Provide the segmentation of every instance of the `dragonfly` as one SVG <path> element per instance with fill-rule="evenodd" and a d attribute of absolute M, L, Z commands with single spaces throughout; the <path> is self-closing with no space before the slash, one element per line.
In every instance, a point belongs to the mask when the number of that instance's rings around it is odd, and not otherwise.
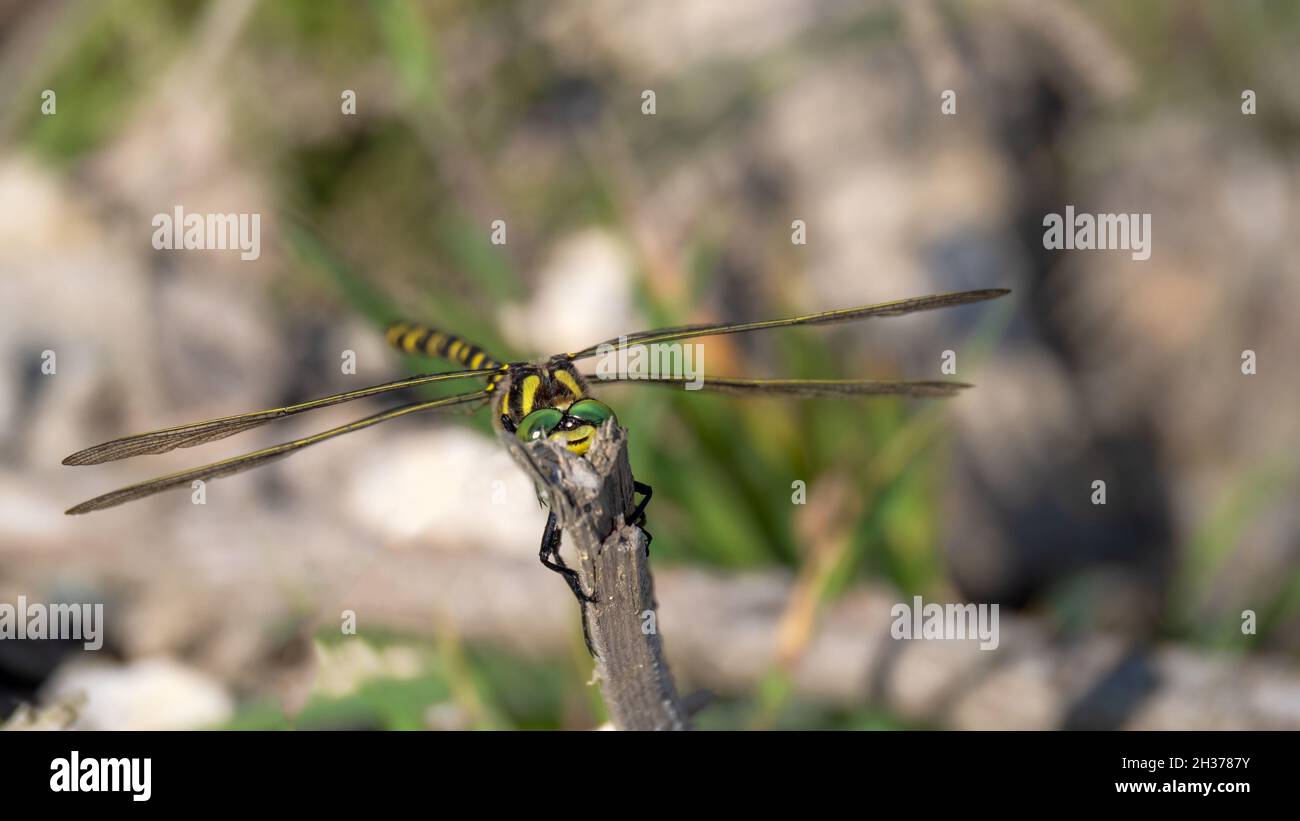
<path fill-rule="evenodd" d="M 421 374 L 278 408 L 255 411 L 118 438 L 76 452 L 63 460 L 63 465 L 91 465 L 209 443 L 280 420 L 325 407 L 441 382 L 483 380 L 480 387 L 457 395 L 403 404 L 337 427 L 213 463 L 148 480 L 100 495 L 66 510 L 73 515 L 105 509 L 171 489 L 234 474 L 269 463 L 316 444 L 414 414 L 491 406 L 497 434 L 529 443 L 545 439 L 580 457 L 587 453 L 604 422 L 617 419 L 613 410 L 592 394 L 592 377 L 581 373 L 575 363 L 631 347 L 668 344 L 691 339 L 790 327 L 824 325 L 896 316 L 990 300 L 1009 294 L 1009 289 L 991 288 L 928 295 L 779 319 L 670 327 L 625 335 L 574 352 L 558 354 L 539 361 L 500 362 L 478 346 L 455 335 L 423 324 L 399 321 L 386 327 L 386 342 L 404 353 L 439 357 L 462 367 L 458 370 Z M 839 398 L 881 396 L 940 398 L 952 396 L 971 385 L 957 381 L 892 379 L 765 379 L 707 375 L 690 380 L 691 387 L 745 397 Z M 579 602 L 586 623 L 585 605 L 597 599 L 582 589 L 577 572 L 566 565 L 560 554 L 562 532 L 552 509 L 542 536 L 539 558 L 544 566 L 562 576 Z M 687 386 L 686 377 L 614 374 L 599 381 Z M 634 492 L 643 496 L 624 520 L 644 529 L 652 487 L 634 480 Z"/>

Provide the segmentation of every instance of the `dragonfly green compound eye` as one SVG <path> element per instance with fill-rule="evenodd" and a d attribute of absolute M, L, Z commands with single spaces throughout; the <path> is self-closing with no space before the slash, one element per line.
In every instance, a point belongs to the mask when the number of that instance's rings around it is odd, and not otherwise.
<path fill-rule="evenodd" d="M 563 418 L 564 414 L 556 408 L 543 408 L 532 412 L 526 416 L 518 426 L 517 435 L 520 440 L 528 442 L 544 438 L 559 425 Z"/>
<path fill-rule="evenodd" d="M 582 420 L 598 428 L 607 420 L 615 416 L 613 410 L 606 405 L 594 399 L 582 399 L 570 406 L 567 411 L 568 415 Z"/>

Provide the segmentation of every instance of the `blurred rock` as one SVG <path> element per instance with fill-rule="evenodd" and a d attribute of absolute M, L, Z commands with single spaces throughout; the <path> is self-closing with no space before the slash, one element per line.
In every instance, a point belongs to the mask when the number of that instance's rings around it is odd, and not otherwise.
<path fill-rule="evenodd" d="M 48 684 L 42 695 L 45 701 L 64 699 L 83 692 L 85 700 L 70 729 L 101 730 L 165 730 L 198 729 L 218 724 L 229 719 L 233 712 L 233 700 L 224 688 L 212 677 L 167 658 L 142 659 L 125 665 L 112 665 L 99 662 L 77 661 L 64 666 Z"/>
<path fill-rule="evenodd" d="M 450 428 L 444 430 L 403 432 L 360 455 L 351 468 L 346 498 L 347 510 L 358 523 L 372 530 L 387 543 L 444 547 L 470 545 L 517 555 L 535 553 L 546 519 L 532 485 L 495 440 L 467 430 Z"/>
<path fill-rule="evenodd" d="M 525 305 L 508 305 L 501 310 L 501 325 L 513 344 L 538 356 L 581 349 L 594 343 L 636 330 L 632 309 L 633 286 L 630 255 L 619 240 L 605 230 L 589 229 L 561 240 L 538 272 L 532 299 Z"/>
<path fill-rule="evenodd" d="M 28 730 L 43 731 L 71 729 L 85 702 L 85 694 L 77 693 L 55 700 L 46 706 L 38 708 L 23 704 L 6 720 L 0 723 L 0 731 L 9 730 Z"/>
<path fill-rule="evenodd" d="M 335 644 L 328 645 L 316 643 L 315 648 L 318 660 L 316 686 L 316 691 L 327 697 L 338 698 L 353 694 L 370 681 L 386 679 L 411 679 L 418 675 L 426 664 L 420 653 L 414 647 L 392 646 L 377 648 L 360 638 L 348 637 Z"/>

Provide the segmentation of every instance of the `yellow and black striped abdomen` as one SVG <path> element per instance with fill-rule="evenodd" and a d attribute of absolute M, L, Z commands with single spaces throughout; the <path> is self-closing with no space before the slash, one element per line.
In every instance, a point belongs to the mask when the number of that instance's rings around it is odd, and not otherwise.
<path fill-rule="evenodd" d="M 487 354 L 483 349 L 452 334 L 419 324 L 399 321 L 392 324 L 386 329 L 386 339 L 391 346 L 406 353 L 442 357 L 470 369 L 494 368 L 503 364 Z"/>

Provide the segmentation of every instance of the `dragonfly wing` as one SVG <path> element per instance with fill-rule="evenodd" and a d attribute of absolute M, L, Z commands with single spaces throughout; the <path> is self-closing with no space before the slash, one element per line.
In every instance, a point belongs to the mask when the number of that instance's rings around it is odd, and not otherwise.
<path fill-rule="evenodd" d="M 491 394 L 486 390 L 430 401 L 412 403 L 388 410 L 336 428 L 207 465 L 167 475 L 107 493 L 67 509 L 66 514 L 80 514 L 115 506 L 130 501 L 146 497 L 170 488 L 189 484 L 197 480 L 207 480 L 244 471 L 288 455 L 305 447 L 393 419 L 419 412 L 449 408 L 484 399 Z"/>
<path fill-rule="evenodd" d="M 487 376 L 501 371 L 502 367 L 419 375 L 280 408 L 252 412 L 134 435 L 113 440 L 77 452 L 63 459 L 64 465 L 91 465 L 146 454 L 161 454 L 175 449 L 200 445 L 230 436 L 287 416 L 401 389 L 443 381 Z"/>
<path fill-rule="evenodd" d="M 852 308 L 833 310 L 791 318 L 759 321 L 685 326 L 641 332 L 606 341 L 567 356 L 572 360 L 588 358 L 609 351 L 631 346 L 671 342 L 692 338 L 795 326 L 829 324 L 872 318 L 898 316 L 924 311 L 967 304 L 1000 297 L 1011 292 L 1007 289 L 981 289 L 976 290 L 935 294 Z"/>
<path fill-rule="evenodd" d="M 803 398 L 839 398 L 851 396 L 902 396 L 922 398 L 940 398 L 952 396 L 971 385 L 959 382 L 920 380 L 822 380 L 800 379 L 756 379 L 733 377 L 708 377 L 701 380 L 699 389 L 742 396 L 789 396 Z M 635 384 L 640 383 L 673 386 L 690 390 L 695 381 L 677 378 L 660 378 L 648 379 L 629 377 L 623 379 L 602 381 Z M 593 377 L 592 382 L 602 382 Z"/>

